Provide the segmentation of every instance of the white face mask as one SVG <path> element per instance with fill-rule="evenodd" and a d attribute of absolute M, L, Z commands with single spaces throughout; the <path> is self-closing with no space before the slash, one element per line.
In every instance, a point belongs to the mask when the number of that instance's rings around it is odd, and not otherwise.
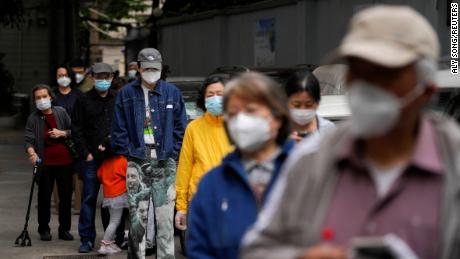
<path fill-rule="evenodd" d="M 156 83 L 160 78 L 161 76 L 161 71 L 155 71 L 157 72 L 149 71 L 144 71 L 146 72 L 142 72 L 142 79 L 146 81 L 147 83 L 152 84 Z"/>
<path fill-rule="evenodd" d="M 41 98 L 43 99 L 36 100 L 36 105 L 37 109 L 41 111 L 46 110 L 50 108 L 51 108 L 51 100 L 48 98 Z"/>
<path fill-rule="evenodd" d="M 71 81 L 72 80 L 68 77 L 66 76 L 62 76 L 64 77 L 61 77 L 57 79 L 57 83 L 61 86 L 62 86 L 66 87 L 70 85 Z"/>
<path fill-rule="evenodd" d="M 299 125 L 303 126 L 306 125 L 312 121 L 316 114 L 316 110 L 314 109 L 290 109 L 290 113 L 293 120 L 293 121 Z"/>
<path fill-rule="evenodd" d="M 351 131 L 358 137 L 373 137 L 382 136 L 394 127 L 398 120 L 400 115 L 401 109 L 413 101 L 422 94 L 424 89 L 421 84 L 417 85 L 413 91 L 404 97 L 400 98 L 368 82 L 359 80 L 352 83 L 348 92 L 347 96 L 352 114 L 351 119 Z"/>
<path fill-rule="evenodd" d="M 78 84 L 83 81 L 84 77 L 85 78 L 84 74 L 78 73 L 75 74 L 76 82 Z"/>
<path fill-rule="evenodd" d="M 238 148 L 243 151 L 252 152 L 256 151 L 262 148 L 267 141 L 271 138 L 269 120 L 263 117 L 240 112 L 235 116 L 226 120 L 227 122 L 229 134 L 231 138 L 235 143 Z"/>
<path fill-rule="evenodd" d="M 128 78 L 133 79 L 136 77 L 137 71 L 138 70 L 128 70 Z"/>

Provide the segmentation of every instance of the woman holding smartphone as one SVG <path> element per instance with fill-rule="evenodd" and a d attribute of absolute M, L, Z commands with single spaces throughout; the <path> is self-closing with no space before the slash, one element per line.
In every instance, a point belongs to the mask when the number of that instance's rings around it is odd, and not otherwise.
<path fill-rule="evenodd" d="M 306 70 L 301 72 L 297 72 L 290 77 L 286 83 L 284 88 L 288 99 L 288 104 L 292 121 L 292 127 L 293 131 L 290 137 L 298 142 L 304 138 L 313 134 L 317 133 L 321 134 L 322 130 L 335 127 L 334 123 L 318 115 L 317 112 L 321 99 L 319 82 L 315 76 L 309 71 Z"/>

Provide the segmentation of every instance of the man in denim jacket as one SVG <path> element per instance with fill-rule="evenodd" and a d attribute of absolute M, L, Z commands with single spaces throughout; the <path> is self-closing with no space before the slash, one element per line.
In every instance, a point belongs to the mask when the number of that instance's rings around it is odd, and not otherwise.
<path fill-rule="evenodd" d="M 128 170 L 138 174 L 138 179 L 142 179 L 141 188 L 130 190 L 129 178 L 127 179 L 128 197 L 131 222 L 148 221 L 141 224 L 147 228 L 143 231 L 130 231 L 128 258 L 145 258 L 146 241 L 149 241 L 149 231 L 156 223 L 156 234 L 157 258 L 174 258 L 174 249 L 173 216 L 174 211 L 176 162 L 179 154 L 187 121 L 184 102 L 181 94 L 176 86 L 160 79 L 162 64 L 162 58 L 157 49 L 147 48 L 140 51 L 138 55 L 139 70 L 141 77 L 122 88 L 117 97 L 112 128 L 112 146 L 115 153 L 123 155 L 129 159 Z M 141 201 L 147 201 L 155 210 L 155 217 L 146 219 L 144 215 L 138 215 L 138 206 Z M 137 236 L 133 233 L 143 233 Z"/>

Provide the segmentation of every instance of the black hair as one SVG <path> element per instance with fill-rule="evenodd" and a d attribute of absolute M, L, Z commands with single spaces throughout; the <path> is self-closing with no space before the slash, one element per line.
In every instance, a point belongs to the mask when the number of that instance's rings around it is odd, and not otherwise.
<path fill-rule="evenodd" d="M 224 78 L 220 76 L 214 75 L 210 75 L 212 76 L 208 76 L 203 82 L 199 91 L 199 94 L 196 103 L 197 107 L 203 110 L 204 111 L 206 111 L 205 102 L 205 98 L 207 87 L 212 84 L 217 83 L 222 83 L 224 86 L 227 80 Z"/>
<path fill-rule="evenodd" d="M 56 67 L 55 72 L 56 74 L 58 69 L 62 68 L 66 69 L 68 77 L 71 79 L 71 82 L 69 86 L 72 90 L 73 89 L 77 86 L 76 81 L 75 74 L 72 69 L 68 66 L 64 64 L 65 65 L 60 65 Z M 57 78 L 54 79 L 54 83 L 58 88 L 59 84 L 57 82 Z"/>
<path fill-rule="evenodd" d="M 162 65 L 162 67 L 160 79 L 162 80 L 166 80 L 168 76 L 171 72 L 169 65 Z"/>
<path fill-rule="evenodd" d="M 72 68 L 77 67 L 81 67 L 86 68 L 86 66 L 85 62 L 81 59 L 75 59 L 69 62 L 69 66 Z"/>
<path fill-rule="evenodd" d="M 113 77 L 110 88 L 117 91 L 120 90 L 123 86 L 127 84 L 127 80 L 122 77 L 121 77 L 118 75 L 114 75 L 114 79 Z"/>
<path fill-rule="evenodd" d="M 306 70 L 304 71 L 298 71 L 294 73 L 290 76 L 286 82 L 284 89 L 286 94 L 288 98 L 294 94 L 306 91 L 313 99 L 317 103 L 319 103 L 321 98 L 319 81 L 317 79 L 310 71 Z"/>

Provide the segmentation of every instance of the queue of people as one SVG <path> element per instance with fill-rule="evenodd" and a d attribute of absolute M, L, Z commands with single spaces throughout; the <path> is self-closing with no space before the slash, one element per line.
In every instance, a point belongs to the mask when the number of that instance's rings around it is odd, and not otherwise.
<path fill-rule="evenodd" d="M 257 222 L 244 239 L 241 251 L 241 258 L 332 258 L 376 258 L 368 254 L 377 251 L 389 258 L 404 258 L 451 259 L 460 257 L 457 235 L 460 227 L 458 219 L 459 155 L 460 132 L 455 120 L 427 111 L 424 107 L 436 91 L 434 76 L 436 69 L 436 60 L 439 56 L 439 44 L 436 33 L 426 19 L 409 7 L 393 6 L 380 6 L 367 9 L 355 15 L 350 24 L 349 30 L 332 58 L 344 60 L 348 65 L 348 99 L 352 114 L 351 120 L 323 139 L 315 149 L 303 148 L 289 164 L 266 210 L 262 212 Z"/>
<path fill-rule="evenodd" d="M 78 153 L 83 184 L 82 203 L 79 220 L 80 252 L 87 253 L 94 249 L 96 238 L 95 220 L 97 197 L 101 183 L 104 189 L 103 207 L 106 211 L 106 229 L 98 251 L 103 255 L 121 252 L 119 240 L 124 234 L 124 222 L 128 221 L 128 258 L 145 258 L 148 249 L 155 249 L 156 258 L 175 258 L 174 227 L 186 233 L 187 258 L 309 258 L 359 258 L 377 250 L 397 258 L 460 258 L 456 233 L 460 230 L 457 206 L 460 130 L 452 119 L 425 111 L 424 107 L 436 91 L 434 76 L 439 50 L 439 42 L 431 25 L 412 8 L 401 6 L 375 6 L 359 12 L 351 20 L 349 30 L 331 60 L 347 64 L 347 96 L 352 113 L 351 119 L 337 127 L 316 112 L 321 101 L 319 81 L 308 70 L 293 74 L 282 87 L 265 75 L 253 72 L 243 73 L 229 80 L 213 75 L 204 80 L 196 105 L 206 113 L 188 124 L 182 94 L 176 86 L 162 79 L 163 57 L 155 48 L 145 48 L 138 53 L 137 62 L 129 64 L 128 83 L 122 87 L 123 81 L 114 82 L 114 72 L 108 64 L 95 63 L 88 74 L 82 72 L 83 65 L 77 62 L 71 68 L 59 67 L 56 72 L 57 89 L 54 93 L 45 84 L 35 87 L 32 94 L 37 110 L 30 115 L 26 126 L 25 147 L 32 164 L 42 160 L 43 166 L 40 174 L 38 217 L 40 238 L 46 242 L 52 239 L 49 226 L 51 191 L 56 180 L 59 197 L 59 239 L 70 240 L 70 212 L 73 156 L 68 143 L 73 141 Z"/>

